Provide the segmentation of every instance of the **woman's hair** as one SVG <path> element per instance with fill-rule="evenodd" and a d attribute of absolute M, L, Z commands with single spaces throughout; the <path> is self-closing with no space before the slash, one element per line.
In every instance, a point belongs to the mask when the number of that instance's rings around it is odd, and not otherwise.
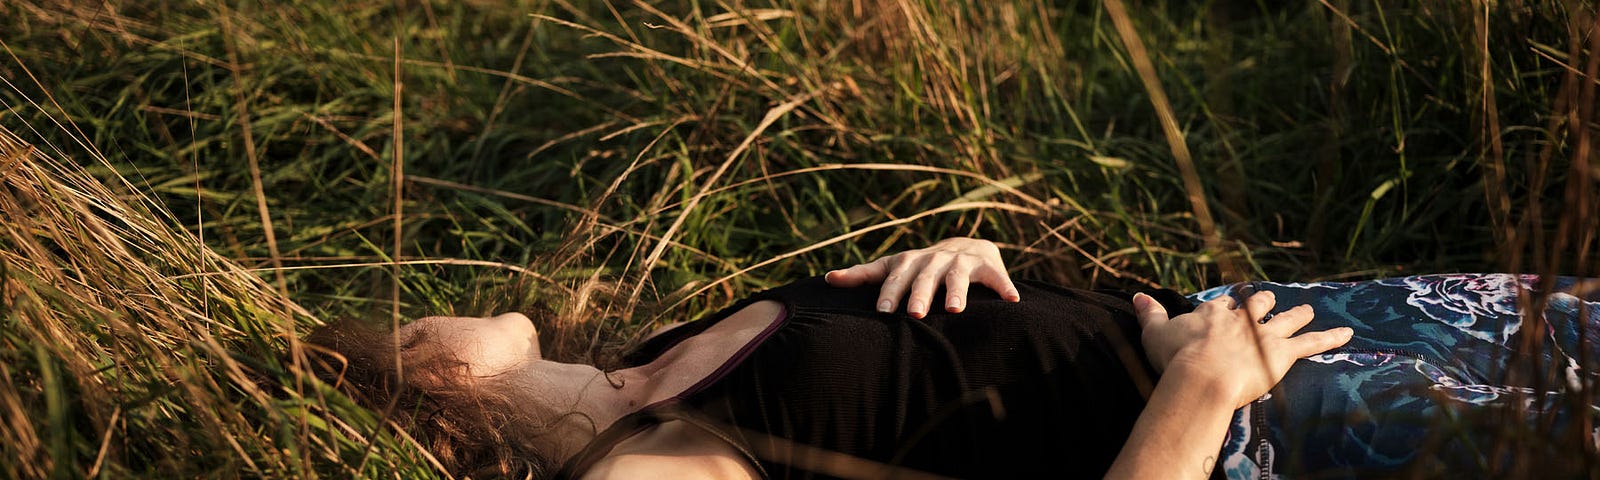
<path fill-rule="evenodd" d="M 314 328 L 304 339 L 311 355 L 317 357 L 315 371 L 320 378 L 397 428 L 438 460 L 436 466 L 459 478 L 546 478 L 554 475 L 561 459 L 550 456 L 558 432 L 550 426 L 584 415 L 528 401 L 529 396 L 505 394 L 521 387 L 507 384 L 505 378 L 468 376 L 466 363 L 443 345 L 429 328 L 398 332 L 378 322 L 349 319 Z M 544 292 L 535 299 L 526 293 L 538 288 L 514 283 L 463 308 L 469 311 L 515 311 L 527 314 L 540 330 L 542 358 L 553 361 L 591 364 L 606 371 L 622 366 L 621 355 L 638 329 L 618 328 L 616 318 L 606 315 L 606 306 L 615 302 L 611 282 L 593 277 L 567 291 Z M 557 301 L 562 309 L 552 309 L 549 301 Z"/>
<path fill-rule="evenodd" d="M 319 369 L 323 380 L 395 424 L 435 457 L 440 467 L 458 477 L 544 478 L 554 473 L 553 461 L 541 452 L 537 441 L 541 435 L 528 417 L 539 412 L 535 406 L 515 404 L 509 396 L 487 387 L 486 382 L 466 374 L 466 364 L 434 341 L 428 331 L 421 331 L 397 343 L 397 334 L 354 321 L 346 321 L 319 328 L 306 338 L 322 359 L 325 367 Z"/>

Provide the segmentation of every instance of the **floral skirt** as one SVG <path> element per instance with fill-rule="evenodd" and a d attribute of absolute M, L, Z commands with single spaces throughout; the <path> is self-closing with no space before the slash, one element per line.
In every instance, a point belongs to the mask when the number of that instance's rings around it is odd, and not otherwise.
<path fill-rule="evenodd" d="M 1274 313 L 1305 303 L 1314 307 L 1315 317 L 1306 332 L 1350 325 L 1355 335 L 1346 346 L 1296 362 L 1277 388 L 1235 413 L 1216 468 L 1226 478 L 1360 478 L 1409 474 L 1458 476 L 1500 470 L 1507 460 L 1508 442 L 1554 442 L 1553 437 L 1594 442 L 1600 431 L 1573 432 L 1580 425 L 1598 425 L 1596 394 L 1587 390 L 1600 385 L 1593 366 L 1600 362 L 1600 281 L 1561 277 L 1543 283 L 1538 276 L 1499 274 L 1441 274 L 1355 282 L 1282 283 L 1248 282 L 1209 289 L 1189 296 L 1196 303 L 1229 294 L 1240 300 L 1255 291 L 1270 290 L 1278 296 Z M 1542 322 L 1523 314 L 1531 308 L 1542 310 Z"/>

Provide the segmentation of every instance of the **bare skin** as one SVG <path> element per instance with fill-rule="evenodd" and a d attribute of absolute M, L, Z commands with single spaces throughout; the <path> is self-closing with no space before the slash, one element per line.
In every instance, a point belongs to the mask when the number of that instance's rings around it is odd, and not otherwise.
<path fill-rule="evenodd" d="M 685 340 L 649 364 L 613 372 L 609 375 L 592 365 L 555 362 L 543 359 L 538 349 L 538 334 L 527 317 L 514 312 L 493 317 L 427 317 L 402 327 L 402 339 L 425 328 L 435 340 L 467 364 L 469 373 L 492 387 L 514 394 L 529 396 L 527 404 L 547 406 L 551 412 L 577 412 L 554 426 L 556 434 L 540 436 L 556 440 L 545 448 L 555 458 L 565 459 L 581 450 L 596 434 L 623 416 L 645 406 L 680 393 L 715 370 L 775 320 L 782 307 L 777 302 L 757 302 L 737 312 L 698 335 Z M 675 429 L 657 429 L 643 433 L 640 445 L 683 445 L 650 437 L 686 433 Z M 703 454 L 715 449 L 704 447 L 692 450 Z M 717 442 L 730 456 L 732 448 Z"/>
<path fill-rule="evenodd" d="M 1133 299 L 1143 333 L 1141 338 L 1154 365 L 1165 371 L 1106 478 L 1114 479 L 1171 478 L 1208 478 L 1215 463 L 1233 411 L 1260 397 L 1278 383 L 1296 360 L 1341 346 L 1350 340 L 1353 331 L 1347 327 L 1294 335 L 1313 319 L 1312 309 L 1302 304 L 1261 322 L 1275 304 L 1275 296 L 1269 291 L 1250 296 L 1240 309 L 1226 296 L 1202 304 L 1192 312 L 1169 319 L 1165 308 L 1149 297 L 1139 294 Z"/>
<path fill-rule="evenodd" d="M 881 312 L 893 312 L 901 296 L 906 297 L 907 314 L 917 318 L 924 318 L 929 310 L 936 290 L 942 284 L 946 287 L 945 310 L 952 313 L 964 311 L 969 285 L 976 283 L 989 287 L 1008 301 L 1020 301 L 1020 297 L 1004 266 L 998 249 L 992 242 L 967 238 L 954 238 L 941 241 L 930 247 L 884 257 L 871 262 L 828 272 L 826 279 L 831 286 L 849 288 L 866 285 L 881 284 L 876 309 Z"/>
<path fill-rule="evenodd" d="M 1293 335 L 1311 320 L 1310 308 L 1290 309 L 1264 325 L 1258 322 L 1274 304 L 1270 295 L 1255 295 L 1239 310 L 1219 299 L 1171 320 L 1155 300 L 1143 295 L 1134 297 L 1145 345 L 1153 363 L 1166 371 L 1107 477 L 1114 478 L 1204 478 L 1214 462 L 1232 411 L 1260 396 L 1278 382 L 1294 360 L 1339 346 L 1349 339 L 1348 328 Z M 516 313 L 484 318 L 428 317 L 402 328 L 402 337 L 424 328 L 468 364 L 470 374 L 555 411 L 583 413 L 557 425 L 547 452 L 559 462 L 575 454 L 616 420 L 644 406 L 678 394 L 714 371 L 776 319 L 781 307 L 771 301 L 754 303 L 666 352 L 649 364 L 610 373 L 623 387 L 615 389 L 602 371 L 590 365 L 550 362 L 539 355 L 537 333 L 526 317 Z M 828 273 L 827 282 L 840 288 L 881 283 L 878 310 L 891 312 L 902 297 L 909 315 L 925 317 L 938 286 L 945 286 L 944 308 L 952 313 L 964 310 L 969 285 L 976 283 L 991 288 L 1009 301 L 1021 301 L 994 245 L 986 241 L 960 238 Z M 728 443 L 681 422 L 665 422 L 626 439 L 584 475 L 586 479 L 663 478 L 756 479 L 756 471 Z"/>

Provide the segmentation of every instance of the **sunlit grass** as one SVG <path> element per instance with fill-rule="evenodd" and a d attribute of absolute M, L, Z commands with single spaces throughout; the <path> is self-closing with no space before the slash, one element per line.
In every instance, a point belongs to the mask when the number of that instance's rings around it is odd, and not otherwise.
<path fill-rule="evenodd" d="M 114 2 L 18 0 L 0 5 L 0 99 L 4 304 L 0 334 L 0 451 L 7 476 L 389 476 L 429 470 L 428 459 L 380 421 L 302 375 L 296 336 L 327 318 L 366 317 L 385 322 L 425 315 L 541 311 L 568 358 L 599 358 L 647 325 L 702 315 L 754 290 L 956 234 L 1000 242 L 1018 276 L 1088 287 L 1162 286 L 1187 291 L 1238 279 L 1317 280 L 1450 271 L 1525 271 L 1596 275 L 1597 194 L 1592 160 L 1596 16 L 1586 3 L 1317 1 L 1282 7 L 1234 1 L 1129 3 L 1124 16 L 1093 1 L 583 2 Z"/>

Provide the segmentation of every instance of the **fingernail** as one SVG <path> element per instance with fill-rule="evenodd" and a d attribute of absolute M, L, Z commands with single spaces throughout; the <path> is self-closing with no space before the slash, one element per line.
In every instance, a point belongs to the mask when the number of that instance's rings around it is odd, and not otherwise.
<path fill-rule="evenodd" d="M 1340 335 L 1346 339 L 1349 339 L 1353 337 L 1354 330 L 1350 327 L 1341 327 Z"/>
<path fill-rule="evenodd" d="M 1131 300 L 1136 310 L 1141 310 L 1147 308 L 1151 299 L 1148 295 L 1141 293 L 1136 293 Z"/>
<path fill-rule="evenodd" d="M 949 298 L 945 307 L 946 310 L 952 312 L 952 313 L 957 312 L 961 309 L 962 305 L 962 298 Z"/>
<path fill-rule="evenodd" d="M 918 301 L 913 301 L 907 305 L 907 312 L 913 316 L 919 318 L 922 316 L 926 309 L 922 302 Z"/>
<path fill-rule="evenodd" d="M 1005 295 L 1006 299 L 1012 302 L 1016 302 L 1020 301 L 1020 294 L 1015 290 L 1008 290 Z"/>
<path fill-rule="evenodd" d="M 893 303 L 889 300 L 881 300 L 877 305 L 877 311 L 885 313 L 891 312 L 893 308 Z"/>

